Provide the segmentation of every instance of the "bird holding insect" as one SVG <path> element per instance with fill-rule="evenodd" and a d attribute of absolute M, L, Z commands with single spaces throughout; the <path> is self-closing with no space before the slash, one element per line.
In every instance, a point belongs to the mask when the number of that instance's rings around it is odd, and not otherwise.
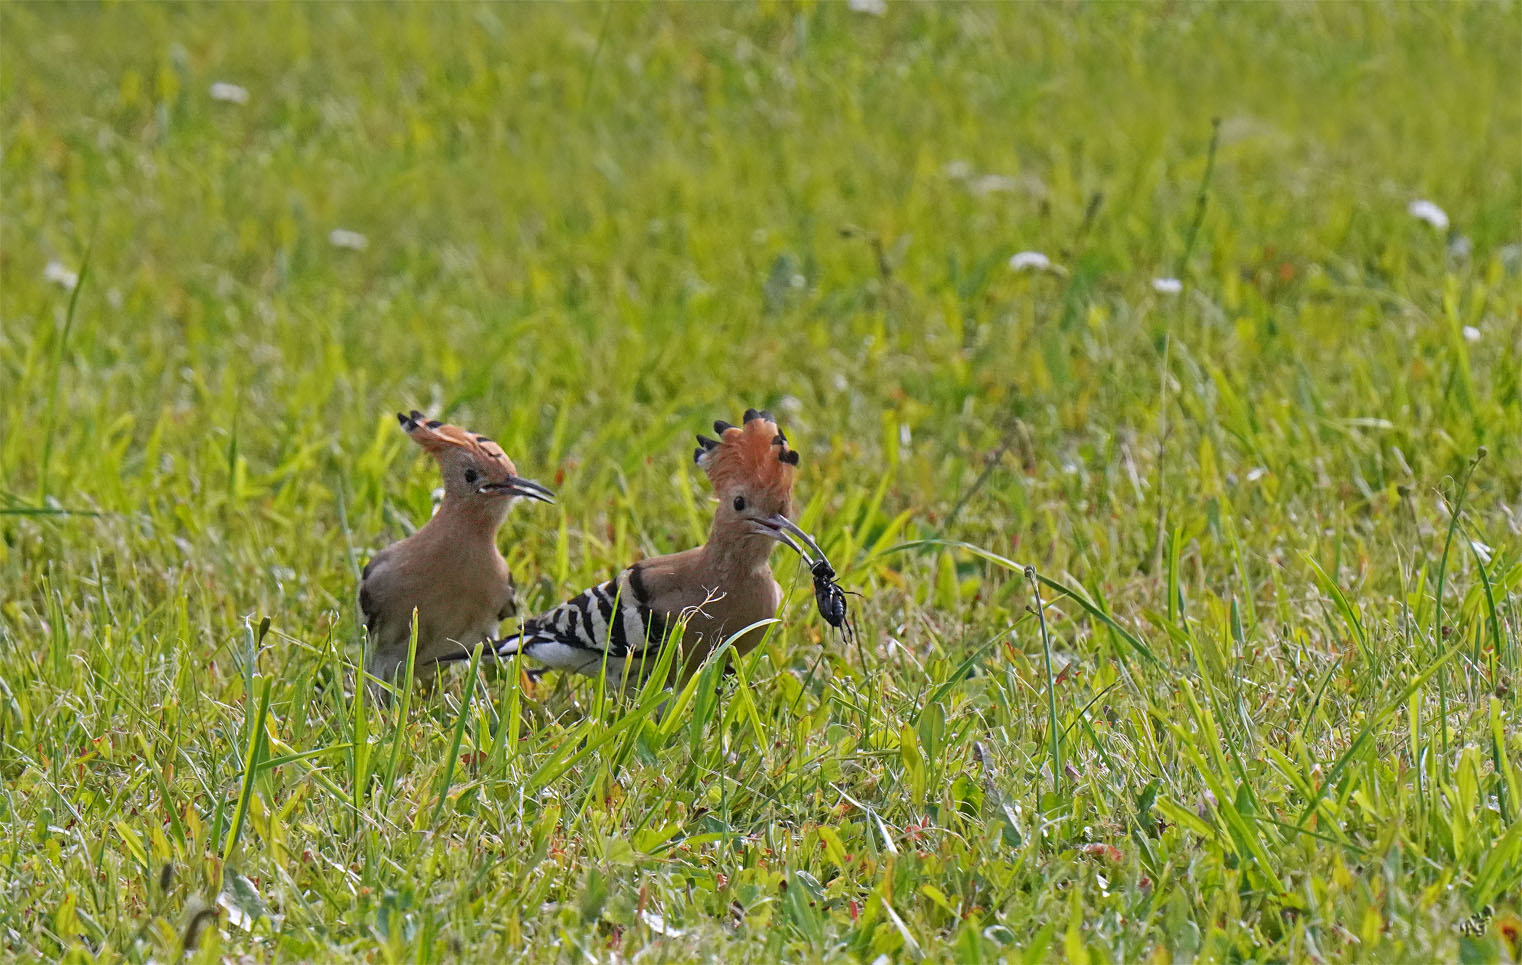
<path fill-rule="evenodd" d="M 816 543 L 792 521 L 794 473 L 799 459 L 770 413 L 750 409 L 739 427 L 722 421 L 713 424 L 717 439 L 701 435 L 693 459 L 708 477 L 719 499 L 707 541 L 700 547 L 639 562 L 559 606 L 523 622 L 521 630 L 495 641 L 493 648 L 498 659 L 520 654 L 546 667 L 606 678 L 619 685 L 642 681 L 655 666 L 662 644 L 679 624 L 683 627 L 680 657 L 674 661 L 672 675 L 684 678 L 694 672 L 711 651 L 733 637 L 733 649 L 742 656 L 762 640 L 765 622 L 775 616 L 783 596 L 769 566 L 770 550 L 778 541 L 795 550 L 813 565 L 817 600 L 827 621 L 839 628 L 847 623 L 844 595 Z M 817 563 L 802 547 L 807 546 L 819 558 Z"/>
<path fill-rule="evenodd" d="M 846 594 L 861 595 L 852 591 L 847 591 L 839 585 L 836 572 L 824 553 L 814 540 L 804 531 L 795 527 L 790 533 L 782 534 L 780 541 L 796 552 L 810 567 L 817 609 L 821 617 L 832 627 L 840 630 L 843 638 L 847 642 L 854 640 L 856 635 L 855 627 L 849 616 Z"/>

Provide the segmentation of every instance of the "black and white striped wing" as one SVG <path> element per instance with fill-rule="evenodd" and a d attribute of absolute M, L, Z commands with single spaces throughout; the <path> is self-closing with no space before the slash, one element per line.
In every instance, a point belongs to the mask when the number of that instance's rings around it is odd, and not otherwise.
<path fill-rule="evenodd" d="M 622 678 L 626 664 L 654 658 L 669 630 L 666 616 L 649 608 L 638 565 L 625 570 L 613 579 L 593 587 L 552 610 L 525 621 L 520 632 L 506 636 L 495 643 L 495 653 L 500 659 L 520 653 L 550 668 L 597 676 L 606 668 L 609 678 Z"/>

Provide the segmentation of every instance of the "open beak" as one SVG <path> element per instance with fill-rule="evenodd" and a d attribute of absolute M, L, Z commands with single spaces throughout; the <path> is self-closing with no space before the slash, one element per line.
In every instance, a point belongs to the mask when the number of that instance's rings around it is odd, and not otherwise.
<path fill-rule="evenodd" d="M 535 481 L 513 476 L 502 482 L 490 483 L 481 486 L 477 491 L 482 494 L 522 497 L 533 499 L 553 504 L 555 501 L 553 492 Z"/>
<path fill-rule="evenodd" d="M 819 560 L 825 559 L 825 555 L 814 540 L 804 531 L 783 514 L 773 514 L 771 516 L 753 521 L 754 532 L 767 536 L 780 542 L 794 550 L 808 563 L 812 565 Z"/>

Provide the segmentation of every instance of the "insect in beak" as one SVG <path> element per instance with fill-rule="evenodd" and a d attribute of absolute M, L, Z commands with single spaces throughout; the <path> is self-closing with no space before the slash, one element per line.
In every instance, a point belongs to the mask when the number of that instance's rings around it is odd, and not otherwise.
<path fill-rule="evenodd" d="M 535 481 L 517 477 L 510 477 L 505 481 L 485 484 L 478 488 L 477 492 L 484 495 L 497 495 L 529 498 L 553 504 L 555 501 L 553 492 Z"/>
<path fill-rule="evenodd" d="M 850 618 L 845 596 L 848 591 L 844 590 L 835 579 L 835 573 L 829 561 L 821 557 L 811 568 L 816 596 L 816 605 L 819 612 L 829 625 L 841 630 L 844 639 L 848 642 L 855 640 L 857 630 Z"/>
<path fill-rule="evenodd" d="M 771 537 L 796 551 L 811 568 L 818 611 L 829 625 L 840 630 L 848 642 L 856 637 L 855 624 L 851 621 L 845 597 L 847 592 L 838 584 L 835 571 L 820 547 L 808 534 L 781 513 L 754 522 L 756 532 Z"/>

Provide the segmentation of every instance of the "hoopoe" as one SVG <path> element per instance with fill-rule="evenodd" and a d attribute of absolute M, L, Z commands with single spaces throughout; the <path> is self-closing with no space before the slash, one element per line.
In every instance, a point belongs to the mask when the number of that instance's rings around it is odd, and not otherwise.
<path fill-rule="evenodd" d="M 409 437 L 438 460 L 444 479 L 444 497 L 435 515 L 414 534 L 377 552 L 363 571 L 357 599 L 368 634 L 367 673 L 389 683 L 406 661 L 411 638 L 412 610 L 418 610 L 418 632 L 415 668 L 424 668 L 470 652 L 476 644 L 493 639 L 502 621 L 515 612 L 515 594 L 507 565 L 496 544 L 496 534 L 518 496 L 553 503 L 553 493 L 539 483 L 519 477 L 513 463 L 493 439 L 427 417 L 415 410 L 397 418 Z"/>
<path fill-rule="evenodd" d="M 714 424 L 717 440 L 700 435 L 694 461 L 706 472 L 719 500 L 707 542 L 697 548 L 641 561 L 556 608 L 524 622 L 520 631 L 495 642 L 499 659 L 519 653 L 551 669 L 568 670 L 595 677 L 605 672 L 615 686 L 637 682 L 653 669 L 661 646 L 676 623 L 685 622 L 680 659 L 672 666 L 683 678 L 695 671 L 711 650 L 751 624 L 774 617 L 783 594 L 769 567 L 770 552 L 778 541 L 798 550 L 793 535 L 815 545 L 791 520 L 794 470 L 799 460 L 770 414 L 751 409 L 740 428 L 721 421 Z M 760 642 L 765 628 L 753 628 L 734 641 L 734 650 L 743 655 Z"/>

